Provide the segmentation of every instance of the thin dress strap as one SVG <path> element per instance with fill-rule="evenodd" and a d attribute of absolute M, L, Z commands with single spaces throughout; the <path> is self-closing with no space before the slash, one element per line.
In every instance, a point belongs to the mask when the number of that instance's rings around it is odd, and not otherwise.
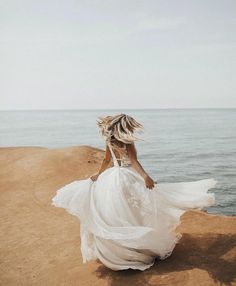
<path fill-rule="evenodd" d="M 119 166 L 119 164 L 115 155 L 113 151 L 110 143 L 108 141 L 107 144 L 110 150 L 112 157 L 114 165 L 115 166 Z"/>

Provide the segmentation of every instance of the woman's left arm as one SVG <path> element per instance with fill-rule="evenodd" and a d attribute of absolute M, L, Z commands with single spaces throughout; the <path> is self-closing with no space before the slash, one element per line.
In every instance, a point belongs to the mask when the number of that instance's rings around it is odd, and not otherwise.
<path fill-rule="evenodd" d="M 111 155 L 108 145 L 106 145 L 105 156 L 100 167 L 99 171 L 94 175 L 90 177 L 93 181 L 96 181 L 99 175 L 108 168 L 109 165 L 111 160 Z"/>

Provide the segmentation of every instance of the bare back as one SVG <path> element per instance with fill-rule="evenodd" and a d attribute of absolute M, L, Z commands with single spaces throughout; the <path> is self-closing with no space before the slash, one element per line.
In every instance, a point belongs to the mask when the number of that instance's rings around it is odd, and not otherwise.
<path fill-rule="evenodd" d="M 131 159 L 128 151 L 129 147 L 126 147 L 131 144 L 127 144 L 120 141 L 116 140 L 116 141 L 111 142 L 111 145 L 113 153 L 114 153 L 119 165 L 122 166 L 130 166 L 131 164 Z"/>

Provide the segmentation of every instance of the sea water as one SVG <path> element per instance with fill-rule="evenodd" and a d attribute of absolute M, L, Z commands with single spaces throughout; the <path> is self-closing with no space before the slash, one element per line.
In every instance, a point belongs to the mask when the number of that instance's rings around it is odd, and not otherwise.
<path fill-rule="evenodd" d="M 236 215 L 236 109 L 154 109 L 152 110 L 87 110 L 27 111 L 0 111 L 0 147 L 19 146 L 40 146 L 54 148 L 82 145 L 87 145 L 104 149 L 104 141 L 99 134 L 96 122 L 96 117 L 121 113 L 125 113 L 137 119 L 144 127 L 144 133 L 136 135 L 144 140 L 136 142 L 139 161 L 156 182 L 175 182 L 199 180 L 209 178 L 215 178 L 218 182 L 216 188 L 211 190 L 216 194 L 216 204 L 206 209 L 209 213 L 219 213 L 227 215 Z"/>

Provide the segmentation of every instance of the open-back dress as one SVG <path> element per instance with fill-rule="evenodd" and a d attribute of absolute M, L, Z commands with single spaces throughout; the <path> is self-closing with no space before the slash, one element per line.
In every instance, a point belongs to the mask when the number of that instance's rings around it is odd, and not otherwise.
<path fill-rule="evenodd" d="M 99 259 L 104 265 L 113 270 L 134 269 L 144 270 L 152 266 L 157 258 L 162 260 L 170 256 L 176 244 L 180 239 L 182 235 L 176 231 L 176 227 L 181 223 L 180 218 L 185 211 L 193 209 L 201 209 L 215 204 L 215 194 L 207 191 L 218 182 L 212 178 L 188 182 L 164 183 L 155 184 L 155 187 L 151 190 L 146 187 L 144 179 L 132 166 L 125 148 L 115 148 L 111 143 L 107 143 L 112 156 L 113 166 L 102 172 L 95 182 L 90 178 L 74 181 L 60 188 L 52 199 L 51 204 L 57 207 L 63 208 L 69 213 L 78 217 L 80 221 L 81 249 L 83 263 L 93 260 Z M 116 156 L 118 150 L 121 157 Z"/>

